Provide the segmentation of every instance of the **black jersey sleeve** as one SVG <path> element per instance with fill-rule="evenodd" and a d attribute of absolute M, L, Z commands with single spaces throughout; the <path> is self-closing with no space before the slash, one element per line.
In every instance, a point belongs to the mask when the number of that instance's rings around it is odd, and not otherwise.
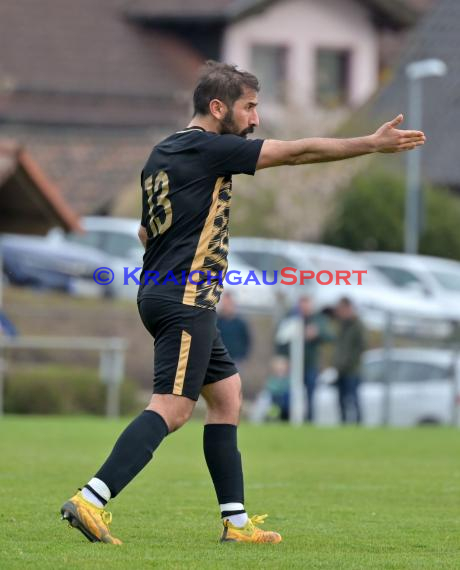
<path fill-rule="evenodd" d="M 264 140 L 260 139 L 252 139 L 248 140 L 242 137 L 236 135 L 228 134 L 221 135 L 213 134 L 206 139 L 200 147 L 201 155 L 208 170 L 220 176 L 224 176 L 243 173 L 243 174 L 254 175 L 257 163 Z"/>

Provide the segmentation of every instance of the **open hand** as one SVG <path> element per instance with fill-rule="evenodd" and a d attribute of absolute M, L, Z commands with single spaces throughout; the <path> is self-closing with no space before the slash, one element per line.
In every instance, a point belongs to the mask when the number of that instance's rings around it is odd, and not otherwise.
<path fill-rule="evenodd" d="M 391 121 L 384 124 L 372 135 L 377 152 L 386 153 L 393 153 L 403 151 L 411 150 L 424 144 L 426 137 L 422 131 L 408 130 L 401 130 L 397 128 L 403 120 L 403 116 L 401 113 Z"/>

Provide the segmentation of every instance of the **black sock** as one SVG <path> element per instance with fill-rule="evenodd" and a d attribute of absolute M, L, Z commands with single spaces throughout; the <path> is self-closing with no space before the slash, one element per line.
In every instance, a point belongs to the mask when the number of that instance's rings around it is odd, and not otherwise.
<path fill-rule="evenodd" d="M 239 503 L 244 504 L 244 489 L 242 465 L 240 452 L 237 447 L 237 426 L 228 424 L 209 424 L 204 426 L 204 432 L 203 443 L 205 458 L 215 489 L 219 504 L 234 503 Z M 222 512 L 223 517 L 233 514 L 238 514 L 245 511 L 240 511 Z"/>
<path fill-rule="evenodd" d="M 145 410 L 131 422 L 118 439 L 109 457 L 96 474 L 95 477 L 103 481 L 110 490 L 112 498 L 116 496 L 143 468 L 152 458 L 153 453 L 168 433 L 168 428 L 164 419 L 156 412 L 149 410 Z"/>

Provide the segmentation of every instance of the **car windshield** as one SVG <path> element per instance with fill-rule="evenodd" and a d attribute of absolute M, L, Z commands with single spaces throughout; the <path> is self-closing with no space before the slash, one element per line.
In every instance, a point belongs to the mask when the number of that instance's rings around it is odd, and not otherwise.
<path fill-rule="evenodd" d="M 66 239 L 74 243 L 81 245 L 88 246 L 100 249 L 101 245 L 101 241 L 99 235 L 95 233 L 86 232 L 81 234 L 73 233 L 66 234 Z"/>
<path fill-rule="evenodd" d="M 317 266 L 319 271 L 324 270 L 333 272 L 340 271 L 351 271 L 349 272 L 365 270 L 368 273 L 362 274 L 362 283 L 366 285 L 379 286 L 391 286 L 391 284 L 385 277 L 380 275 L 369 265 L 363 264 L 361 259 L 357 260 L 352 256 L 349 258 L 337 258 L 313 257 L 312 255 L 312 260 Z M 349 280 L 352 285 L 357 285 L 359 274 L 352 274 Z"/>
<path fill-rule="evenodd" d="M 142 249 L 139 239 L 137 237 L 123 233 L 108 232 L 105 241 L 105 250 L 110 254 L 119 257 L 128 258 L 138 254 Z"/>
<path fill-rule="evenodd" d="M 143 253 L 142 247 L 137 237 L 129 234 L 118 232 L 111 232 L 89 230 L 82 234 L 69 234 L 67 238 L 72 242 L 91 246 L 101 250 L 113 256 L 129 259 L 134 256 L 141 258 Z"/>
<path fill-rule="evenodd" d="M 432 271 L 432 274 L 440 285 L 446 290 L 455 292 L 460 293 L 460 271 L 456 272 L 452 271 Z"/>
<path fill-rule="evenodd" d="M 383 360 L 364 362 L 362 366 L 362 375 L 364 381 L 372 383 L 381 382 L 384 380 L 385 364 Z"/>
<path fill-rule="evenodd" d="M 418 276 L 411 271 L 397 267 L 389 266 L 376 263 L 375 265 L 379 271 L 385 275 L 392 283 L 398 287 L 407 287 L 416 286 L 422 290 L 424 284 L 418 277 Z"/>
<path fill-rule="evenodd" d="M 266 278 L 271 281 L 274 275 L 274 271 L 278 271 L 278 284 L 281 278 L 280 273 L 281 270 L 286 267 L 293 267 L 297 269 L 308 270 L 312 269 L 310 264 L 300 264 L 296 262 L 291 258 L 285 255 L 278 253 L 254 251 L 238 251 L 238 255 L 244 262 L 260 271 L 266 272 Z M 303 287 L 310 287 L 312 286 L 310 282 L 306 281 Z"/>
<path fill-rule="evenodd" d="M 388 376 L 391 383 L 410 382 L 424 382 L 432 380 L 437 380 L 448 379 L 452 373 L 451 368 L 448 364 L 444 365 L 426 362 L 422 362 L 406 360 L 390 360 L 388 370 L 383 360 L 376 360 L 363 363 L 363 377 L 366 382 L 384 382 Z"/>

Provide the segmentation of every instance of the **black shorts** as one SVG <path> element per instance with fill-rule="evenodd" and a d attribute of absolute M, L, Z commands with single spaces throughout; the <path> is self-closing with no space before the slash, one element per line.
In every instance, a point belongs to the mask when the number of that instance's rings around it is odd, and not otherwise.
<path fill-rule="evenodd" d="M 238 372 L 234 363 L 223 343 L 220 333 L 216 326 L 217 315 L 214 310 L 199 308 L 155 298 L 144 298 L 137 303 L 143 324 L 154 338 L 154 367 L 153 392 L 160 394 L 173 394 L 185 396 L 197 401 L 203 386 L 229 377 Z"/>

